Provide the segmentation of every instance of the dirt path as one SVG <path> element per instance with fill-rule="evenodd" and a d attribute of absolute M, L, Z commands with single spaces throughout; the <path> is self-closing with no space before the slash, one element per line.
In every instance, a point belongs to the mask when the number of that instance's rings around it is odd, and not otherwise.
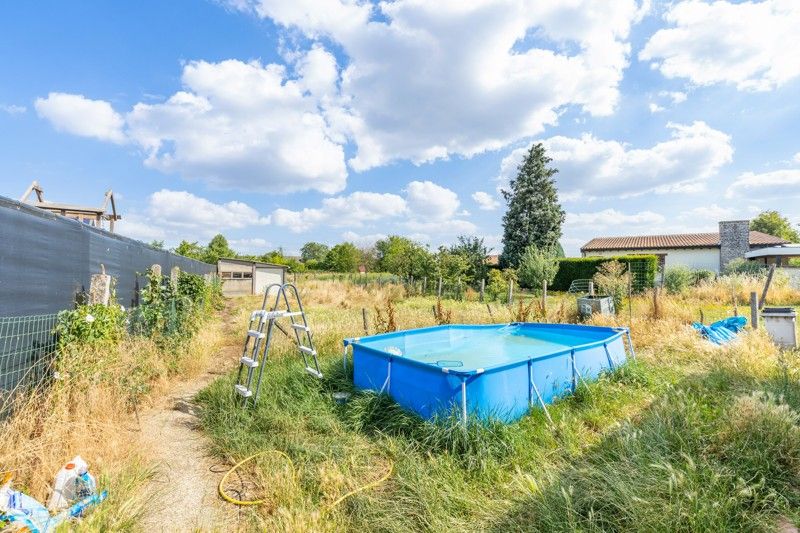
<path fill-rule="evenodd" d="M 221 501 L 217 493 L 217 487 L 221 474 L 215 468 L 220 462 L 209 456 L 210 443 L 199 427 L 199 407 L 194 401 L 195 395 L 216 378 L 232 369 L 236 359 L 236 346 L 229 346 L 222 349 L 219 355 L 214 357 L 206 371 L 190 381 L 175 384 L 170 395 L 162 402 L 140 416 L 140 421 L 144 444 L 152 454 L 152 459 L 157 465 L 157 472 L 151 484 L 155 495 L 148 509 L 148 513 L 141 525 L 144 531 L 234 531 L 237 527 L 237 509 Z"/>

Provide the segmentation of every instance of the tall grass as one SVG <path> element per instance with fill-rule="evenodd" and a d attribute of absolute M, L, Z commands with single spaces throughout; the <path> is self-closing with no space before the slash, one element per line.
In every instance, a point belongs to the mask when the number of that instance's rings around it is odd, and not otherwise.
<path fill-rule="evenodd" d="M 552 405 L 553 428 L 538 409 L 514 424 L 469 424 L 466 434 L 454 416 L 426 422 L 403 410 L 386 397 L 355 390 L 341 366 L 341 338 L 364 335 L 361 307 L 369 310 L 393 298 L 398 329 L 434 325 L 435 298 L 404 297 L 400 287 L 384 286 L 369 290 L 334 281 L 308 281 L 301 287 L 326 378 L 321 382 L 305 375 L 290 340 L 278 334 L 257 407 L 244 411 L 232 395 L 232 375 L 220 380 L 201 393 L 204 428 L 212 438 L 216 453 L 230 462 L 260 450 L 279 449 L 291 455 L 298 477 L 287 476 L 285 467 L 274 462 L 254 468 L 235 488 L 254 498 L 265 494 L 256 487 L 269 486 L 267 505 L 246 512 L 253 529 L 302 531 L 315 530 L 413 531 L 672 530 L 770 530 L 782 516 L 797 521 L 800 454 L 797 413 L 800 408 L 799 367 L 796 354 L 780 354 L 762 332 L 746 332 L 730 346 L 716 347 L 700 338 L 690 325 L 702 307 L 708 321 L 732 314 L 724 281 L 680 296 L 661 296 L 661 319 L 652 318 L 652 293 L 634 297 L 632 322 L 626 311 L 615 317 L 594 317 L 594 324 L 630 324 L 639 358 Z M 494 305 L 491 316 L 484 303 L 445 301 L 454 323 L 510 322 L 517 309 Z M 548 304 L 547 320 L 575 320 L 574 297 L 554 293 Z M 394 475 L 380 487 L 353 496 L 331 510 L 325 506 L 344 493 L 379 477 L 392 461 Z M 800 294 L 780 286 L 772 301 L 798 302 Z M 331 395 L 343 391 L 353 395 L 346 404 L 336 404 Z M 247 309 L 236 320 L 244 328 Z"/>

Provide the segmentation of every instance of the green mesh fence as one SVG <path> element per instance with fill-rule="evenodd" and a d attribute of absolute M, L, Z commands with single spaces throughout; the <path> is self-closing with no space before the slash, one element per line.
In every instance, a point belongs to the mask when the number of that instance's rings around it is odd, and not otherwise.
<path fill-rule="evenodd" d="M 53 332 L 58 314 L 47 314 L 34 316 L 12 317 L 0 317 L 0 394 L 5 398 L 15 391 L 40 384 L 49 374 L 56 350 L 56 339 Z"/>

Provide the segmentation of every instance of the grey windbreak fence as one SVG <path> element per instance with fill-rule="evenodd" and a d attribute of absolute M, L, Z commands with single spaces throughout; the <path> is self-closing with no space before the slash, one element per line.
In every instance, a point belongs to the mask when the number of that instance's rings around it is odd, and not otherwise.
<path fill-rule="evenodd" d="M 72 308 L 89 289 L 91 276 L 100 273 L 102 265 L 115 282 L 117 301 L 127 307 L 135 307 L 140 289 L 146 282 L 142 274 L 155 263 L 161 265 L 163 273 L 168 274 L 175 265 L 183 271 L 199 274 L 213 274 L 217 267 L 148 246 L 141 242 L 114 234 L 0 196 L 0 415 L 3 402 L 11 392 L 41 383 L 49 376 L 55 350 L 55 336 L 53 332 L 58 312 Z"/>
<path fill-rule="evenodd" d="M 141 242 L 118 235 L 5 198 L 0 196 L 0 317 L 40 315 L 54 313 L 73 307 L 76 297 L 88 291 L 92 274 L 100 273 L 100 264 L 104 265 L 106 273 L 116 279 L 116 299 L 127 307 L 135 305 L 138 291 L 144 281 L 141 274 L 154 264 L 160 264 L 165 275 L 175 266 L 186 272 L 208 274 L 217 271 L 214 266 L 151 247 Z"/>

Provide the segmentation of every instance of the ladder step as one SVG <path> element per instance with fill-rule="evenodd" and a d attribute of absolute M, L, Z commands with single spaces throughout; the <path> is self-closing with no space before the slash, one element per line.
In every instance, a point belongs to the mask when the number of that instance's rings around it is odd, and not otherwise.
<path fill-rule="evenodd" d="M 259 339 L 261 339 L 265 338 L 265 334 L 259 331 L 255 330 L 249 330 L 247 333 L 248 336 L 253 337 Z"/>
<path fill-rule="evenodd" d="M 248 357 L 244 356 L 240 359 L 241 364 L 250 368 L 255 368 L 259 365 L 258 361 L 253 359 L 253 358 Z"/>
<path fill-rule="evenodd" d="M 248 388 L 243 385 L 239 384 L 238 384 L 234 387 L 236 392 L 245 398 L 250 398 L 248 397 L 252 396 L 252 392 Z"/>
<path fill-rule="evenodd" d="M 307 332 L 310 332 L 310 328 L 307 326 L 303 324 L 295 323 L 297 324 L 292 324 L 292 327 L 295 329 Z"/>
<path fill-rule="evenodd" d="M 310 374 L 316 377 L 321 379 L 323 378 L 323 374 L 315 369 L 310 367 L 306 367 L 305 370 Z"/>
<path fill-rule="evenodd" d="M 264 318 L 263 317 L 266 312 L 265 310 L 256 310 L 251 313 L 250 320 L 251 322 L 257 318 L 260 317 Z"/>
<path fill-rule="evenodd" d="M 298 346 L 299 350 L 310 355 L 316 356 L 317 354 L 316 350 L 313 349 L 305 346 Z"/>

